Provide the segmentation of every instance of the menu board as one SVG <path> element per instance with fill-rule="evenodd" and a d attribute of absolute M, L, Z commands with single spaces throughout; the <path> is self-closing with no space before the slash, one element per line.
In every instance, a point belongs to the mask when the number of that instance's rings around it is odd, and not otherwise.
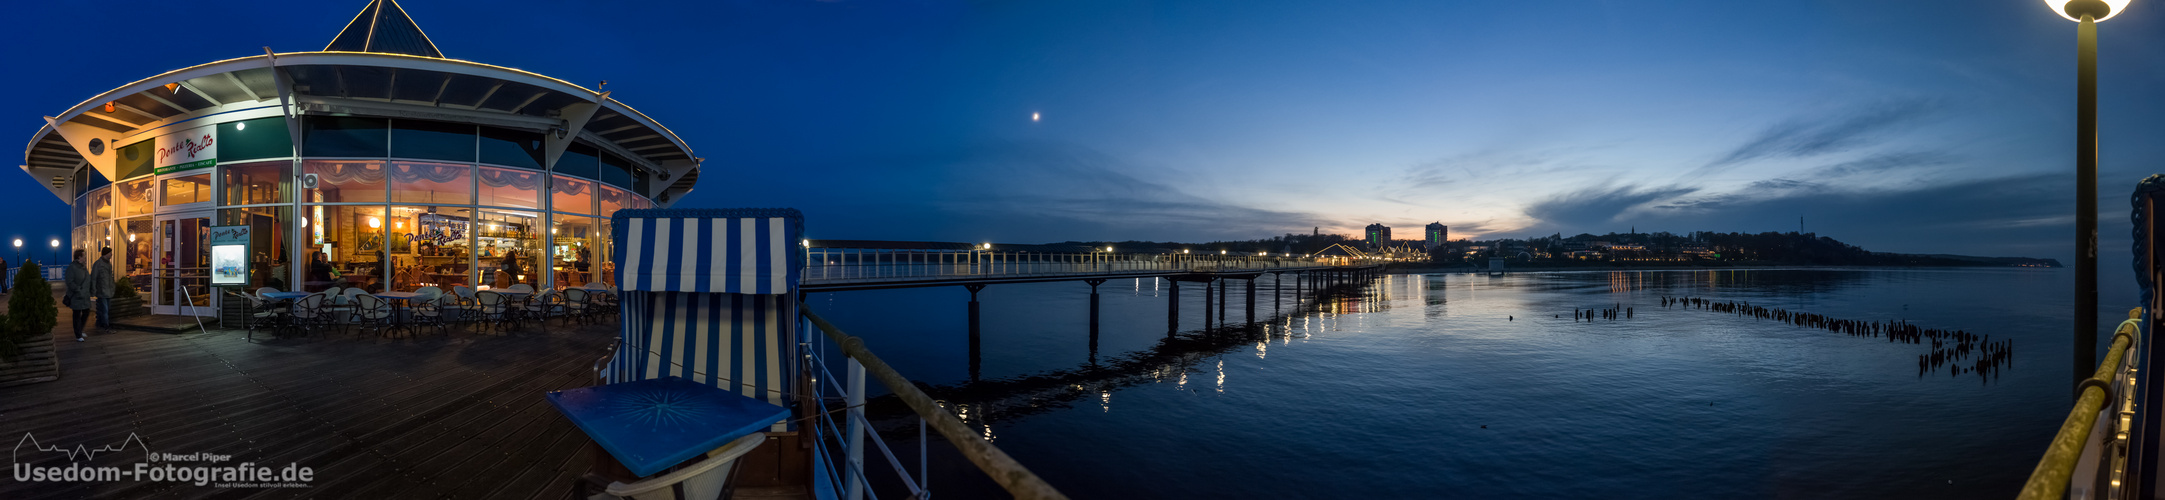
<path fill-rule="evenodd" d="M 249 261 L 250 226 L 211 226 L 210 250 L 211 286 L 245 286 L 249 284 Z"/>

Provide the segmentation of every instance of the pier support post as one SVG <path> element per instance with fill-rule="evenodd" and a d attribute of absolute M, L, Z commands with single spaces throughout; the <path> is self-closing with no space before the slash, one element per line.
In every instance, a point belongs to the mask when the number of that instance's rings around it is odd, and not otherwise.
<path fill-rule="evenodd" d="M 1217 318 L 1218 324 L 1222 327 L 1227 324 L 1225 320 L 1226 306 L 1227 297 L 1230 293 L 1229 286 L 1229 279 L 1221 279 L 1218 283 L 1219 290 L 1217 306 Z"/>
<path fill-rule="evenodd" d="M 1246 280 L 1246 318 L 1249 328 L 1253 328 L 1255 321 L 1255 302 L 1256 279 L 1260 275 L 1252 276 Z"/>
<path fill-rule="evenodd" d="M 1204 332 L 1208 333 L 1213 328 L 1213 301 L 1215 292 L 1215 279 L 1204 281 L 1205 285 L 1205 296 L 1203 301 L 1205 308 L 1204 314 L 1205 324 Z"/>
<path fill-rule="evenodd" d="M 970 300 L 968 304 L 968 336 L 969 378 L 973 383 L 980 379 L 982 362 L 981 341 L 980 303 L 977 299 L 977 294 L 988 285 L 982 284 L 967 284 L 963 286 L 970 292 Z"/>
<path fill-rule="evenodd" d="M 1098 293 L 1098 286 L 1104 283 L 1106 279 L 1085 279 L 1085 283 L 1091 287 L 1089 304 L 1088 335 L 1089 360 L 1092 365 L 1096 365 L 1096 356 L 1098 351 L 1100 307 L 1100 297 Z"/>
<path fill-rule="evenodd" d="M 1273 312 L 1274 316 L 1278 314 L 1282 311 L 1282 273 L 1277 272 L 1272 273 L 1274 283 L 1273 288 Z"/>
<path fill-rule="evenodd" d="M 1180 302 L 1179 298 L 1180 284 L 1179 280 L 1167 279 L 1170 284 L 1168 303 L 1168 338 L 1174 336 L 1178 330 L 1178 326 Z"/>

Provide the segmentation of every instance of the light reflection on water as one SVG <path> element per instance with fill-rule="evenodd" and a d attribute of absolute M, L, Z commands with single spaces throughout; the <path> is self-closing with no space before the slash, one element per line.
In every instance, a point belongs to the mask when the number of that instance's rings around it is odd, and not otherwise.
<path fill-rule="evenodd" d="M 1315 303 L 1295 302 L 1290 278 L 1275 306 L 1268 276 L 1257 286 L 1257 329 L 1203 335 L 1202 293 L 1183 289 L 1179 337 L 1167 339 L 1165 296 L 1156 280 L 1137 280 L 1126 295 L 1105 287 L 1097 353 L 1088 352 L 1087 287 L 1079 283 L 996 285 L 983 291 L 982 381 L 967 384 L 965 293 L 957 288 L 814 294 L 807 302 L 907 375 L 933 386 L 989 437 L 997 424 L 999 446 L 1074 497 L 1745 497 L 1778 496 L 1853 498 L 2005 496 L 2018 489 L 2064 412 L 2068 272 L 2024 270 L 1746 270 L 1381 277 L 1364 292 Z M 1989 385 L 1964 378 L 1915 376 L 1917 347 L 1727 314 L 1660 308 L 1662 296 L 1696 296 L 1859 320 L 1893 320 L 2014 339 L 2022 358 Z M 959 457 L 935 455 L 935 494 L 974 497 L 998 490 Z M 1572 309 L 1633 307 L 1630 319 L 1573 321 Z M 1208 391 L 1189 386 L 1188 374 L 1207 370 L 1216 381 Z M 1233 296 L 1225 318 L 1239 324 L 1244 302 Z M 891 442 L 909 446 L 913 431 L 887 433 Z M 1290 466 L 1297 472 L 1258 475 L 1252 471 Z"/>

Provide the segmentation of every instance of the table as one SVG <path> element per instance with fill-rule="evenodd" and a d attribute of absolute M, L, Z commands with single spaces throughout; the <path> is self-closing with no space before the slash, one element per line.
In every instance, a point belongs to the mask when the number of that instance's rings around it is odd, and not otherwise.
<path fill-rule="evenodd" d="M 393 301 L 394 305 L 393 320 L 393 330 L 406 330 L 409 334 L 414 332 L 405 325 L 406 305 L 409 300 L 423 298 L 421 294 L 410 292 L 382 292 L 374 295 L 380 298 Z"/>
<path fill-rule="evenodd" d="M 293 291 L 282 291 L 280 292 L 270 292 L 258 294 L 265 298 L 285 302 L 291 302 L 314 294 L 309 292 Z M 290 317 L 290 304 L 288 316 Z M 274 331 L 274 335 L 278 334 Z"/>
<path fill-rule="evenodd" d="M 788 416 L 788 409 L 675 376 L 545 393 L 547 400 L 604 449 L 640 477 L 648 477 L 736 439 L 758 431 Z"/>

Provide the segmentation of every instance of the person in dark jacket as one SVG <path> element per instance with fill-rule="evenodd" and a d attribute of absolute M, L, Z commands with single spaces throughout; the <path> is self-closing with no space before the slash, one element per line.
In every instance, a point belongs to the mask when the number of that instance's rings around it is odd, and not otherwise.
<path fill-rule="evenodd" d="M 65 288 L 64 305 L 72 310 L 72 325 L 77 342 L 84 342 L 83 328 L 92 311 L 90 297 L 93 291 L 89 272 L 84 264 L 84 251 L 77 248 L 72 254 L 73 260 L 63 273 Z"/>
<path fill-rule="evenodd" d="M 116 291 L 116 279 L 110 261 L 112 251 L 110 247 L 102 247 L 99 260 L 92 264 L 89 278 L 95 300 L 95 308 L 98 328 L 102 332 L 111 333 L 111 324 L 110 304 Z"/>

